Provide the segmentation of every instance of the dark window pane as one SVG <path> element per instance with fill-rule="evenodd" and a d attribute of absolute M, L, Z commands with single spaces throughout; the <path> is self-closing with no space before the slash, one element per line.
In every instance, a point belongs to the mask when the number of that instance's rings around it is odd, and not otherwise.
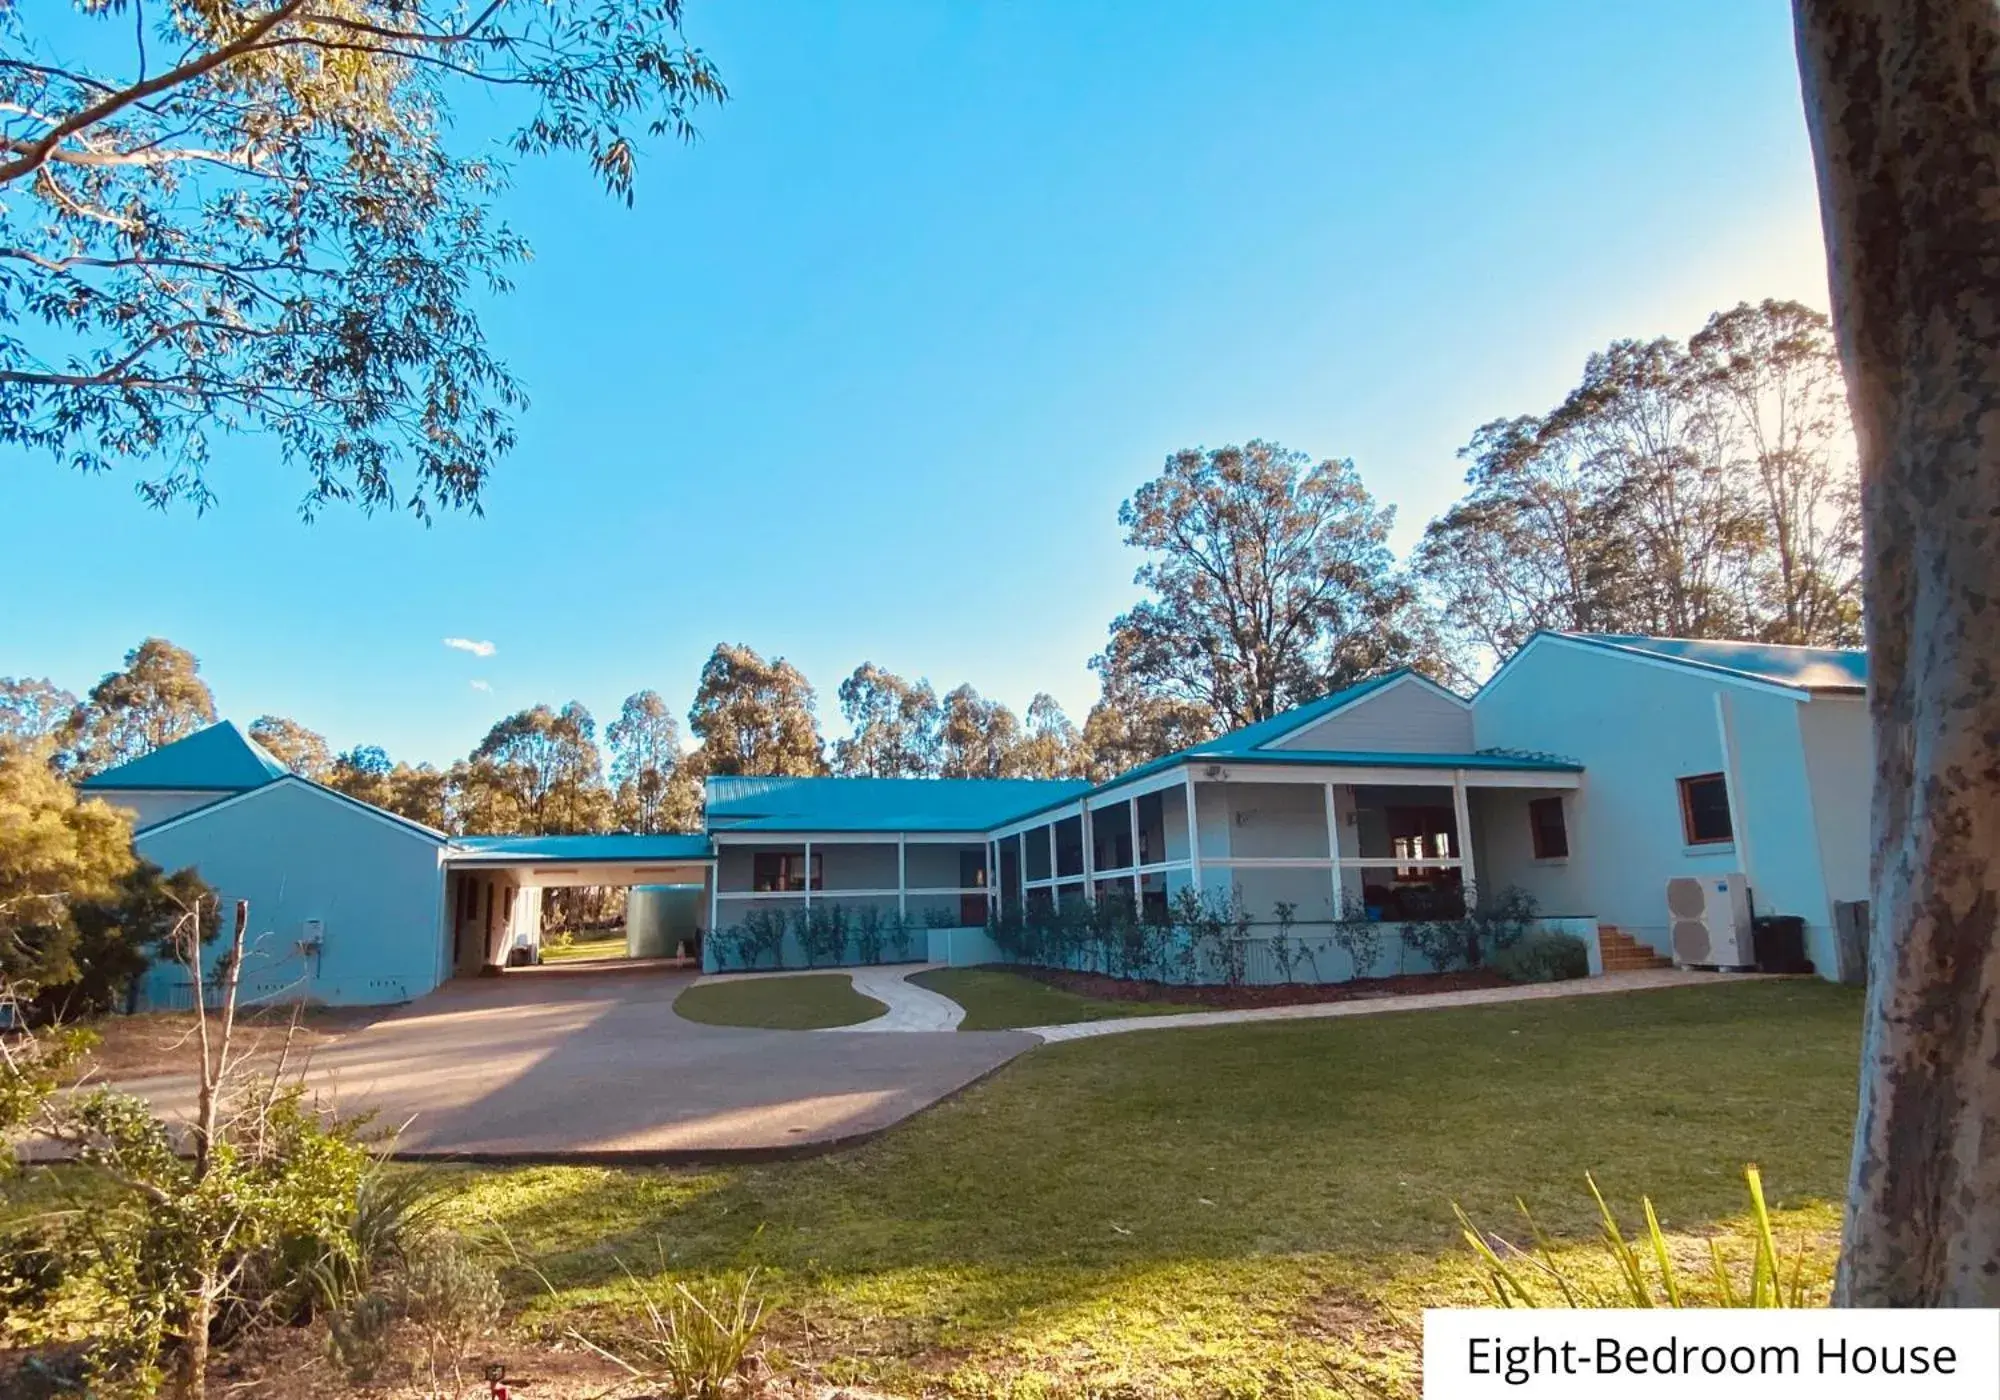
<path fill-rule="evenodd" d="M 1722 774 L 1709 774 L 1679 779 L 1679 783 L 1686 841 L 1690 844 L 1704 844 L 1726 842 L 1733 840 L 1726 783 Z"/>
<path fill-rule="evenodd" d="M 1556 859 L 1568 857 L 1568 851 L 1565 816 L 1562 801 L 1559 797 L 1533 799 L 1529 804 L 1534 856 L 1538 859 Z"/>
<path fill-rule="evenodd" d="M 1079 876 L 1083 873 L 1084 861 L 1082 823 L 1080 816 L 1060 819 L 1055 825 L 1056 839 L 1056 876 L 1061 877 Z"/>
<path fill-rule="evenodd" d="M 1155 864 L 1165 861 L 1164 816 L 1164 793 L 1156 791 L 1140 796 L 1137 800 L 1138 834 L 1138 863 L 1142 865 Z M 1182 797 L 1177 791 L 1175 797 Z"/>
<path fill-rule="evenodd" d="M 1051 865 L 1050 828 L 1040 825 L 1021 834 L 1026 863 L 1026 879 L 1036 881 L 1048 879 L 1052 873 Z"/>

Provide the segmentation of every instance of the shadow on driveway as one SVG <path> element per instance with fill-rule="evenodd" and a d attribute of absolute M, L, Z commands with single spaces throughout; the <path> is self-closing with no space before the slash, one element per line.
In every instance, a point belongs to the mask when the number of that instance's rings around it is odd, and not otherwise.
<path fill-rule="evenodd" d="M 483 1161 L 703 1162 L 807 1155 L 864 1140 L 977 1081 L 1039 1042 L 1025 1033 L 828 1033 L 720 1028 L 684 1021 L 670 1007 L 696 974 L 678 969 L 632 968 L 456 981 L 418 1002 L 315 1051 L 305 1071 L 308 1087 L 342 1113 L 372 1111 L 383 1128 L 401 1128 L 396 1156 Z M 189 1076 L 127 1082 L 169 1118 L 189 1116 L 195 1087 Z"/>

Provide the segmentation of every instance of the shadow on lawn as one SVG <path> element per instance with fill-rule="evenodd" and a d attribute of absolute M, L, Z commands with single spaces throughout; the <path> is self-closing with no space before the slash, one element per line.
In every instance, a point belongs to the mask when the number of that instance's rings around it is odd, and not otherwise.
<path fill-rule="evenodd" d="M 808 1161 L 696 1173 L 569 1168 L 467 1174 L 462 1204 L 507 1231 L 563 1291 L 587 1297 L 622 1284 L 625 1265 L 706 1272 L 759 1264 L 790 1292 L 799 1281 L 847 1295 L 945 1304 L 952 1315 L 993 1317 L 1033 1306 L 1067 1307 L 1162 1270 L 1224 1271 L 1298 1258 L 1389 1271 L 1455 1254 L 1454 1199 L 1491 1229 L 1512 1229 L 1517 1195 L 1557 1237 L 1592 1238 L 1598 1225 L 1581 1176 L 1590 1169 L 1621 1211 L 1652 1194 L 1670 1231 L 1700 1231 L 1741 1214 L 1741 1164 L 1758 1160 L 1778 1206 L 1837 1198 L 1845 1171 L 1860 1004 L 1849 990 L 1812 983 L 1754 983 L 1366 1019 L 1151 1033 L 1039 1049 L 984 1084 L 851 1153 Z"/>

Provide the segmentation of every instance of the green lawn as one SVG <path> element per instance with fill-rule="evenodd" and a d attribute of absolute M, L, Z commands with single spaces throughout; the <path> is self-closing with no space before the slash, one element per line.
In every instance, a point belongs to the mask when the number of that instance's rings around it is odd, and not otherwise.
<path fill-rule="evenodd" d="M 1741 1164 L 1759 1162 L 1786 1241 L 1806 1237 L 1815 1276 L 1828 1269 L 1851 1127 L 1860 1012 L 1859 993 L 1811 981 L 1741 983 L 1448 1011 L 1145 1033 L 1047 1047 L 858 1151 L 802 1161 L 719 1170 L 435 1169 L 461 1219 L 494 1229 L 539 1263 L 558 1292 L 552 1301 L 525 1275 L 510 1282 L 532 1328 L 564 1321 L 616 1333 L 635 1319 L 624 1271 L 711 1274 L 756 1264 L 773 1300 L 776 1361 L 912 1397 L 1413 1397 L 1423 1304 L 1480 1299 L 1450 1211 L 1456 1199 L 1486 1228 L 1514 1233 L 1517 1193 L 1560 1238 L 1588 1240 L 1596 1229 L 1582 1174 L 1589 1169 L 1633 1224 L 1640 1192 L 1650 1193 L 1679 1248 L 1742 1212 Z"/>
<path fill-rule="evenodd" d="M 1144 1015 L 1176 1014 L 1207 1009 L 1197 1005 L 1106 1000 L 1077 995 L 1007 969 L 990 967 L 940 969 L 914 974 L 908 980 L 952 998 L 966 1009 L 966 1016 L 959 1029 L 966 1031 L 1005 1029 Z"/>
<path fill-rule="evenodd" d="M 545 939 L 542 954 L 543 961 L 556 963 L 621 958 L 626 957 L 626 936 L 623 930 L 595 933 L 589 938 L 578 937 L 566 947 L 558 947 Z"/>
<path fill-rule="evenodd" d="M 835 974 L 782 977 L 746 977 L 740 980 L 708 982 L 691 986 L 675 1000 L 674 1009 L 682 1018 L 707 1024 L 753 1028 L 805 1030 L 857 1024 L 882 1015 L 887 1009 L 883 1003 L 856 992 L 847 976 Z"/>

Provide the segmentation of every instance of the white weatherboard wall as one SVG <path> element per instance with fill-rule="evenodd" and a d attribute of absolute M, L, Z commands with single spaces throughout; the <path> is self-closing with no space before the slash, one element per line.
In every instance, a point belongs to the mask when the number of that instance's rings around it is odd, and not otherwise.
<path fill-rule="evenodd" d="M 1266 748 L 1395 753 L 1462 753 L 1472 749 L 1473 726 L 1467 704 L 1415 676 L 1405 676 L 1320 720 L 1271 742 Z"/>
<path fill-rule="evenodd" d="M 1840 695 L 1815 695 L 1803 708 L 1800 719 L 1822 867 L 1826 877 L 1828 901 L 1857 901 L 1869 898 L 1869 867 L 1871 855 L 1870 812 L 1874 766 L 1872 728 L 1865 697 Z"/>
<path fill-rule="evenodd" d="M 1812 703 L 1801 693 L 1739 684 L 1688 667 L 1652 663 L 1602 648 L 1545 637 L 1531 644 L 1476 698 L 1473 711 L 1477 746 L 1555 754 L 1584 764 L 1584 780 L 1567 800 L 1569 861 L 1541 866 L 1526 857 L 1525 810 L 1516 819 L 1502 810 L 1507 799 L 1482 797 L 1491 836 L 1488 878 L 1522 885 L 1551 913 L 1594 915 L 1670 955 L 1665 887 L 1669 878 L 1746 871 L 1759 912 L 1798 915 L 1807 921 L 1807 952 L 1823 976 L 1836 976 L 1829 902 L 1800 713 Z M 1735 737 L 1737 779 L 1731 789 L 1740 824 L 1735 843 L 1689 847 L 1684 840 L 1677 781 L 1680 777 L 1728 770 L 1717 712 L 1717 694 L 1726 695 Z M 1830 791 L 1837 781 L 1831 771 L 1822 785 Z"/>
<path fill-rule="evenodd" d="M 222 800 L 234 794 L 226 791 L 150 789 L 146 790 L 86 789 L 80 795 L 86 799 L 95 798 L 129 813 L 134 829 L 142 829 L 188 811 Z"/>
<path fill-rule="evenodd" d="M 312 999 L 329 1004 L 383 1004 L 409 1000 L 433 990 L 445 974 L 444 883 L 440 844 L 435 838 L 298 780 L 281 780 L 135 838 L 139 853 L 170 871 L 193 865 L 223 900 L 225 922 L 236 899 L 250 901 L 249 943 L 243 970 L 243 995 Z M 315 919 L 325 940 L 319 957 L 301 956 L 296 946 Z M 205 949 L 205 967 L 211 967 L 227 943 L 227 931 Z M 148 975 L 149 990 L 173 978 L 174 968 L 157 968 Z"/>

